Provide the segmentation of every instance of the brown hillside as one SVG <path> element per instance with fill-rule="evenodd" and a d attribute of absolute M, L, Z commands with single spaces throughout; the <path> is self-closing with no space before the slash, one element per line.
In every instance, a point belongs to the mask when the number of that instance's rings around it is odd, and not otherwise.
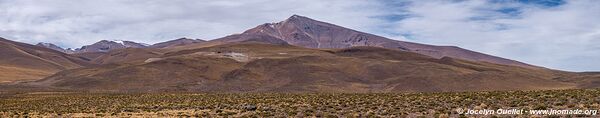
<path fill-rule="evenodd" d="M 62 70 L 69 69 L 77 68 L 90 65 L 90 64 L 83 60 L 83 59 L 50 49 L 42 47 L 11 41 L 1 38 L 0 39 L 0 72 L 3 74 L 0 74 L 0 81 L 6 82 L 24 80 L 31 80 L 40 79 L 54 73 Z"/>
<path fill-rule="evenodd" d="M 274 45 L 254 43 L 235 43 L 167 53 L 163 57 L 148 59 L 142 63 L 112 64 L 64 71 L 47 78 L 27 84 L 67 89 L 111 91 L 159 91 L 252 92 L 264 91 L 279 92 L 390 92 L 423 91 L 470 91 L 493 90 L 529 90 L 574 88 L 579 87 L 580 83 L 554 80 L 565 72 L 542 69 L 535 69 L 482 62 L 475 62 L 445 57 L 438 59 L 416 53 L 372 47 L 357 47 L 342 49 L 311 49 L 287 45 Z"/>
<path fill-rule="evenodd" d="M 108 52 L 85 52 L 83 53 L 74 53 L 70 55 L 72 55 L 83 59 L 87 61 L 91 61 L 107 53 Z"/>
<path fill-rule="evenodd" d="M 158 57 L 162 55 L 162 53 L 155 49 L 147 48 L 125 48 L 123 49 L 116 49 L 101 55 L 100 55 L 92 60 L 90 60 L 94 63 L 101 64 L 118 63 L 125 62 L 139 61 L 143 61 L 149 58 L 156 57 Z"/>

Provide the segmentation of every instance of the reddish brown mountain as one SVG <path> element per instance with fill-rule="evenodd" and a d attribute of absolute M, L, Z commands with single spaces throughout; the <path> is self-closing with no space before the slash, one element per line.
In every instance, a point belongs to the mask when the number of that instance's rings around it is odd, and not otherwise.
<path fill-rule="evenodd" d="M 130 91 L 143 92 L 166 91 L 223 92 L 261 92 L 265 91 L 274 92 L 381 92 L 464 91 L 500 90 L 530 90 L 599 87 L 595 85 L 589 85 L 574 81 L 573 77 L 587 78 L 586 81 L 594 82 L 600 80 L 594 76 L 581 76 L 581 74 L 541 69 L 535 69 L 481 62 L 476 62 L 446 57 L 439 59 L 416 53 L 375 47 L 356 47 L 340 49 L 315 49 L 286 45 L 279 45 L 265 44 L 262 39 L 257 42 L 240 42 L 172 52 L 167 53 L 159 57 L 149 58 L 144 61 L 133 61 L 129 63 L 115 63 L 98 66 L 63 71 L 44 79 L 26 84 L 31 85 L 62 89 L 101 91 Z M 555 78 L 566 78 L 559 81 Z"/>
<path fill-rule="evenodd" d="M 512 65 L 524 67 L 537 67 L 520 62 L 468 50 L 453 46 L 438 46 L 414 43 L 395 40 L 346 28 L 332 24 L 311 19 L 303 16 L 294 15 L 286 20 L 278 23 L 267 23 L 248 30 L 242 33 L 215 40 L 219 42 L 229 42 L 250 39 L 257 39 L 255 37 L 271 37 L 275 39 L 279 39 L 292 45 L 311 48 L 346 48 L 356 46 L 370 46 L 381 47 L 398 50 L 414 52 L 430 56 L 436 58 L 449 57 L 473 61 L 482 61 L 507 65 Z"/>

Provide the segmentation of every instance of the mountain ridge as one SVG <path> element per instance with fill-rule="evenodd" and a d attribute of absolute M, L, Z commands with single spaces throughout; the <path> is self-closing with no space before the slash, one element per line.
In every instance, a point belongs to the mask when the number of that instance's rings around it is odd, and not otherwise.
<path fill-rule="evenodd" d="M 185 45 L 195 43 L 207 42 L 205 40 L 199 39 L 193 39 L 187 38 L 183 37 L 185 38 L 181 38 L 173 40 L 172 40 L 161 42 L 148 46 L 148 47 L 153 48 L 165 48 L 169 47 Z"/>
<path fill-rule="evenodd" d="M 79 53 L 85 53 L 104 52 L 108 52 L 112 50 L 118 49 L 131 48 L 165 48 L 169 47 L 185 45 L 195 43 L 207 42 L 205 40 L 199 39 L 191 39 L 187 38 L 183 37 L 185 38 L 180 38 L 163 42 L 156 43 L 151 45 L 143 43 L 138 43 L 133 41 L 121 40 L 101 40 L 95 43 L 89 45 L 85 45 L 80 48 L 73 49 L 69 48 L 66 49 L 51 43 L 41 42 L 35 45 L 47 48 L 66 53 L 70 54 Z"/>

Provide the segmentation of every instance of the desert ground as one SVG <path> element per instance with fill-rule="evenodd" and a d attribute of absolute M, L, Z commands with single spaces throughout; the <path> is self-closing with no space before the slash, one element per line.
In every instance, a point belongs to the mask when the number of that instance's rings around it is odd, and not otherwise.
<path fill-rule="evenodd" d="M 481 115 L 460 114 L 468 109 L 476 110 L 489 109 L 519 109 L 526 110 L 565 109 L 600 110 L 600 89 L 574 89 L 572 90 L 517 91 L 464 92 L 414 93 L 231 93 L 227 94 L 211 93 L 92 93 L 70 92 L 40 92 L 18 93 L 0 93 L 0 117 L 438 117 L 442 118 L 447 117 L 597 117 L 592 115 L 538 115 L 529 113 L 505 115 L 501 114 Z"/>

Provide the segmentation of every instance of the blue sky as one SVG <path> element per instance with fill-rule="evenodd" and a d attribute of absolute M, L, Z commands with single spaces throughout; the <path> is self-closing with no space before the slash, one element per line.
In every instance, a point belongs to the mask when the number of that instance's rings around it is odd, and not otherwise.
<path fill-rule="evenodd" d="M 399 40 L 438 45 L 453 45 L 476 51 L 555 69 L 575 71 L 600 71 L 600 22 L 600 1 L 595 0 L 461 0 L 305 0 L 167 0 L 17 0 L 0 0 L 0 37 L 29 43 L 46 42 L 54 43 L 64 47 L 75 48 L 101 40 L 129 40 L 148 43 L 154 43 L 184 37 L 206 39 L 208 40 L 240 32 L 266 22 L 277 22 L 296 14 L 358 30 Z"/>

